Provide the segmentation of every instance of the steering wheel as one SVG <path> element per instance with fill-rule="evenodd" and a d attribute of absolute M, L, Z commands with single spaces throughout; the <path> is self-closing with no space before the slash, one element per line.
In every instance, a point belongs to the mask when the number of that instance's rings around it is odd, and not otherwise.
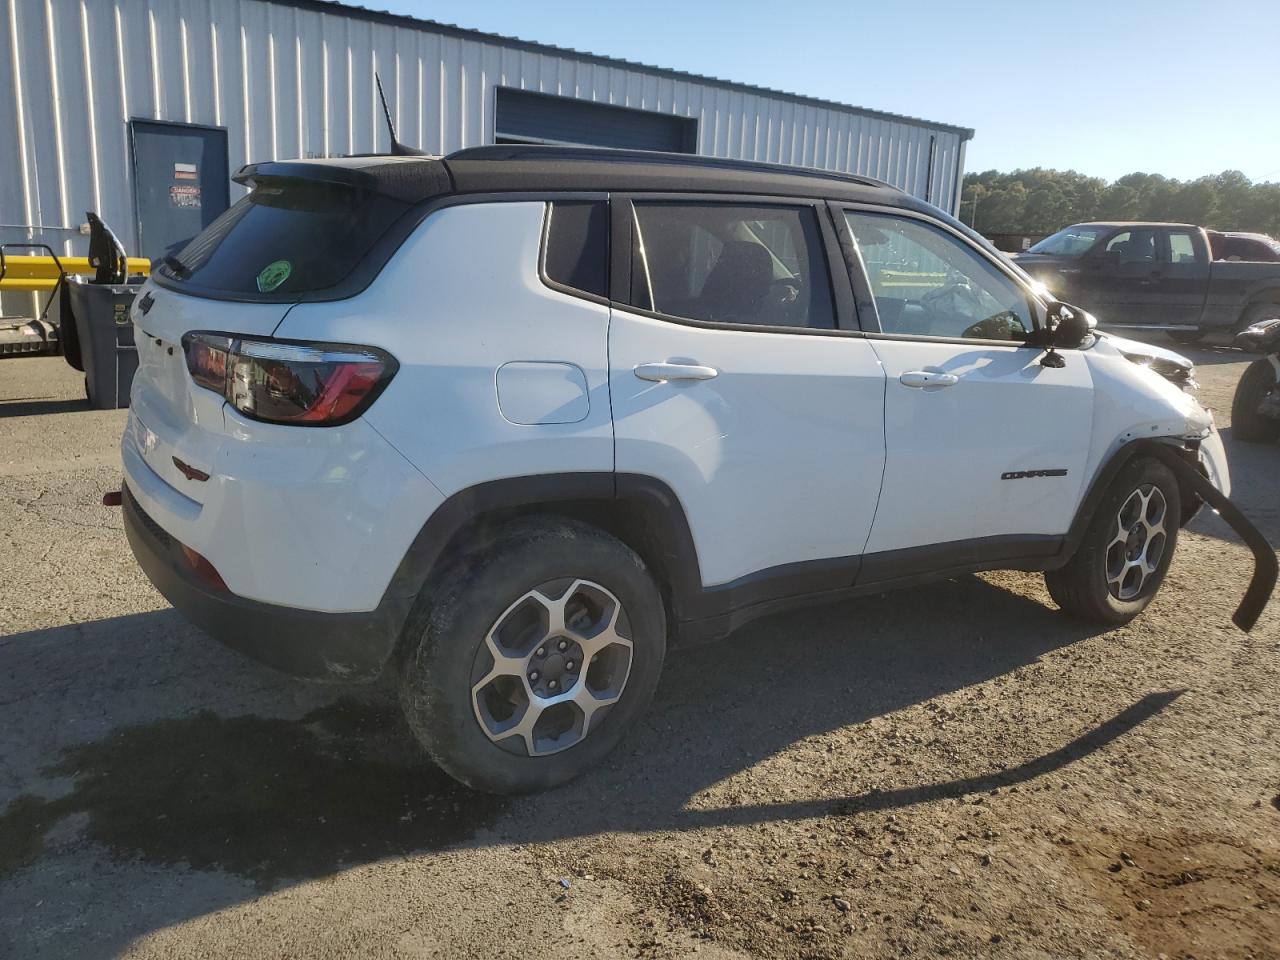
<path fill-rule="evenodd" d="M 1011 311 L 1006 310 L 978 321 L 966 328 L 960 335 L 964 338 L 971 338 L 1016 341 L 1025 341 L 1028 336 L 1021 320 Z"/>
<path fill-rule="evenodd" d="M 771 280 L 764 302 L 772 309 L 785 314 L 790 311 L 798 300 L 802 289 L 803 282 L 800 276 L 788 276 Z"/>
<path fill-rule="evenodd" d="M 982 308 L 981 300 L 966 281 L 952 281 L 942 287 L 921 295 L 920 302 L 932 313 L 937 313 L 944 300 L 950 300 L 952 309 L 950 312 L 971 315 L 980 315 Z M 971 309 L 967 311 L 963 308 L 967 305 Z"/>

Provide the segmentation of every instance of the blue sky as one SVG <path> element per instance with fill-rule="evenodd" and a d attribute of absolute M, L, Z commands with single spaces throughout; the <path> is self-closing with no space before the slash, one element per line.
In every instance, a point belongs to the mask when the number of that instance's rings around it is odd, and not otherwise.
<path fill-rule="evenodd" d="M 1280 180 L 1280 0 L 1109 0 L 1075 0 L 1006 2 L 770 0 L 655 0 L 626 4 L 581 0 L 363 0 L 362 5 L 527 39 L 975 128 L 966 163 L 970 171 L 1038 166 L 1069 168 L 1110 179 L 1138 170 L 1185 179 L 1236 168 L 1255 180 Z"/>

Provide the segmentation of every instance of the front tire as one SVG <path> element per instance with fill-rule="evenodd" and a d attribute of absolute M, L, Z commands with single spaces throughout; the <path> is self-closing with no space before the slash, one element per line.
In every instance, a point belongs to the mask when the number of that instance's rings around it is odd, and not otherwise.
<path fill-rule="evenodd" d="M 1155 459 L 1139 458 L 1124 466 L 1102 499 L 1074 556 L 1064 567 L 1044 574 L 1049 593 L 1064 612 L 1082 619 L 1116 625 L 1127 623 L 1143 611 L 1159 589 L 1175 551 L 1182 508 L 1178 483 L 1169 468 Z"/>
<path fill-rule="evenodd" d="M 1254 361 L 1247 367 L 1238 384 L 1232 401 L 1231 424 L 1232 435 L 1237 439 L 1248 442 L 1269 442 L 1280 438 L 1280 421 L 1260 415 L 1259 409 L 1264 400 L 1277 386 L 1276 374 L 1269 359 L 1263 358 Z"/>
<path fill-rule="evenodd" d="M 599 529 L 566 518 L 519 520 L 429 586 L 406 630 L 400 682 L 400 701 L 411 728 L 433 759 L 451 776 L 473 788 L 496 793 L 524 793 L 553 787 L 574 778 L 603 759 L 652 700 L 665 655 L 666 619 L 660 593 L 641 559 L 629 547 Z"/>

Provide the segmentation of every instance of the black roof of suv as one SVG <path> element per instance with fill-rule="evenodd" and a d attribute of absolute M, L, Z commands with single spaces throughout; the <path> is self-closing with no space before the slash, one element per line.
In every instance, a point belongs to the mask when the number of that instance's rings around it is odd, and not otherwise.
<path fill-rule="evenodd" d="M 885 203 L 937 212 L 935 208 L 881 181 L 845 173 L 809 168 L 681 154 L 599 148 L 526 145 L 499 145 L 469 148 L 441 158 L 380 155 L 257 163 L 242 168 L 233 178 L 240 183 L 272 177 L 325 180 L 366 188 L 412 202 L 450 193 L 565 191 L 626 192 L 630 191 L 756 194 Z"/>

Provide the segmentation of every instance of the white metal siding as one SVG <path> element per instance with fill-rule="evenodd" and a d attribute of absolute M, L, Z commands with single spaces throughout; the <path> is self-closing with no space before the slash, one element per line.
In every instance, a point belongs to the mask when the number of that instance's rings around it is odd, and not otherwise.
<path fill-rule="evenodd" d="M 963 146 L 958 132 L 846 109 L 618 64 L 612 65 L 563 51 L 542 52 L 495 38 L 467 38 L 433 30 L 255 0 L 0 0 L 0 130 L 17 132 L 0 139 L 0 240 L 40 239 L 65 252 L 84 249 L 76 230 L 88 208 L 99 212 L 132 251 L 136 243 L 127 120 L 137 118 L 208 124 L 227 128 L 232 171 L 248 161 L 386 150 L 389 145 L 372 76 L 380 71 L 401 139 L 436 154 L 493 141 L 494 86 L 507 86 L 698 118 L 698 152 L 718 156 L 800 164 L 872 175 L 951 210 Z M 931 137 L 937 138 L 931 189 L 926 183 Z"/>

